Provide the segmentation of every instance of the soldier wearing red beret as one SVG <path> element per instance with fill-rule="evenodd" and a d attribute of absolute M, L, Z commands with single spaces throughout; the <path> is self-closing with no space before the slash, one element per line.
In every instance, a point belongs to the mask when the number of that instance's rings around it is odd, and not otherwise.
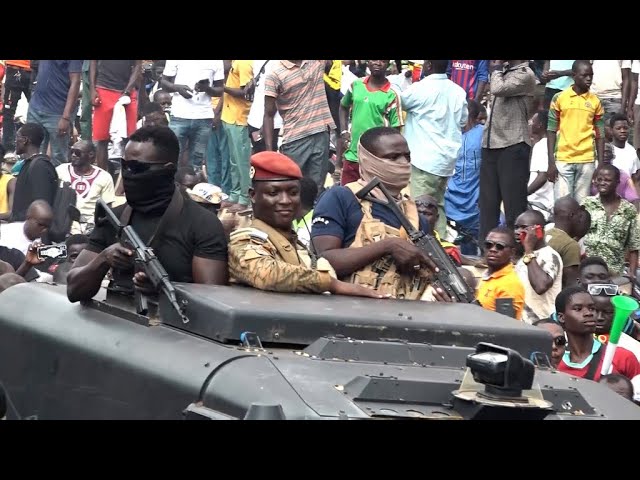
<path fill-rule="evenodd" d="M 252 155 L 250 173 L 252 184 L 249 193 L 254 215 L 250 227 L 238 229 L 231 234 L 229 246 L 229 271 L 231 284 L 243 284 L 265 290 L 284 292 L 318 293 L 329 292 L 337 294 L 384 298 L 384 296 L 364 287 L 339 281 L 329 263 L 324 258 L 317 258 L 301 244 L 292 228 L 292 223 L 300 210 L 300 181 L 302 173 L 298 165 L 286 155 L 271 151 L 265 151 Z"/>

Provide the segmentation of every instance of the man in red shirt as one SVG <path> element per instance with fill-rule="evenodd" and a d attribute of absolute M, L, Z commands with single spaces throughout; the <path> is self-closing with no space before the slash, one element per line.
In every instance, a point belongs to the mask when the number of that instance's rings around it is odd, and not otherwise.
<path fill-rule="evenodd" d="M 597 326 L 594 301 L 589 293 L 579 286 L 567 287 L 556 297 L 555 304 L 559 322 L 564 328 L 568 338 L 568 346 L 558 366 L 558 370 L 571 375 L 596 381 L 600 380 L 600 373 L 606 346 L 593 337 Z M 612 373 L 622 375 L 632 380 L 636 375 L 640 375 L 640 364 L 633 353 L 619 346 L 614 355 Z"/>

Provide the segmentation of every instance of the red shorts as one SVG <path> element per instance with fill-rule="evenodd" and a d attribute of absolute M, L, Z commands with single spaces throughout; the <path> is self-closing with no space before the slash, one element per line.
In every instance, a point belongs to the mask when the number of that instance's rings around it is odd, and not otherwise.
<path fill-rule="evenodd" d="M 96 91 L 101 101 L 99 105 L 93 107 L 93 137 L 94 141 L 106 141 L 110 139 L 109 132 L 115 104 L 122 95 L 122 92 L 103 88 L 97 86 Z M 137 116 L 137 91 L 132 91 L 130 97 L 132 102 L 125 106 L 126 119 L 127 123 L 127 135 L 130 136 L 136 130 Z"/>
<path fill-rule="evenodd" d="M 359 171 L 359 162 L 353 162 L 343 159 L 343 163 L 341 179 L 341 184 L 342 186 L 359 180 L 360 176 Z"/>

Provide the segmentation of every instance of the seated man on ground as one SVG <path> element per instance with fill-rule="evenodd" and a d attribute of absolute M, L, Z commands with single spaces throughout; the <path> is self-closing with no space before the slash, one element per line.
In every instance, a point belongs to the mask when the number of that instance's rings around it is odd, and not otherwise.
<path fill-rule="evenodd" d="M 546 230 L 545 235 L 547 244 L 557 252 L 561 257 L 563 266 L 562 281 L 563 288 L 574 285 L 577 279 L 578 269 L 580 262 L 580 246 L 576 238 L 580 233 L 583 237 L 589 227 L 585 228 L 583 215 L 580 212 L 586 212 L 575 199 L 569 196 L 566 196 L 559 199 L 555 202 L 553 211 L 555 224 L 553 228 Z"/>
<path fill-rule="evenodd" d="M 60 284 L 67 284 L 67 276 L 79 254 L 86 248 L 88 247 L 89 241 L 89 237 L 82 234 L 76 234 L 68 237 L 65 241 L 67 249 L 67 257 L 55 263 L 49 268 L 49 273 L 53 274 L 53 282 Z"/>
<path fill-rule="evenodd" d="M 525 289 L 525 303 L 523 319 L 526 323 L 531 324 L 535 321 L 544 318 L 548 318 L 554 311 L 554 300 L 562 288 L 562 274 L 563 266 L 561 257 L 555 250 L 546 244 L 544 232 L 545 221 L 541 212 L 534 210 L 527 210 L 516 219 L 515 230 L 516 240 L 519 245 L 518 254 L 522 255 L 520 259 L 516 264 L 515 269 Z"/>
<path fill-rule="evenodd" d="M 573 286 L 562 290 L 555 300 L 559 323 L 564 327 L 568 340 L 568 346 L 558 367 L 559 370 L 571 375 L 596 381 L 600 380 L 600 373 L 604 356 L 605 345 L 594 337 L 597 325 L 595 303 L 591 295 L 580 286 Z M 619 345 L 613 358 L 612 373 L 622 374 L 630 380 L 640 373 L 640 364 L 634 354 Z"/>
<path fill-rule="evenodd" d="M 516 319 L 521 320 L 524 306 L 525 292 L 524 287 L 516 272 L 512 263 L 512 259 L 515 254 L 515 240 L 513 232 L 505 227 L 498 227 L 490 231 L 484 243 L 485 258 L 488 268 L 481 280 L 477 290 L 477 298 L 484 309 L 496 311 L 496 299 L 511 299 Z"/>
<path fill-rule="evenodd" d="M 567 341 L 563 328 L 556 322 L 550 319 L 541 319 L 534 323 L 534 326 L 542 328 L 548 331 L 553 336 L 552 345 L 552 355 L 550 360 L 552 367 L 557 368 L 565 352 Z"/>
<path fill-rule="evenodd" d="M 44 200 L 35 200 L 28 208 L 26 214 L 26 220 L 21 222 L 3 223 L 0 227 L 0 245 L 10 248 L 14 248 L 26 255 L 28 248 L 31 243 L 42 238 L 51 226 L 53 219 L 53 212 L 49 204 Z"/>

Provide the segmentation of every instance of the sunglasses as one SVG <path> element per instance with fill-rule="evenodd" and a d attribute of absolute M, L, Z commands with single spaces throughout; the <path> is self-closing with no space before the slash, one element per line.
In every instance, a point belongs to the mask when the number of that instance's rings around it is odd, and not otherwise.
<path fill-rule="evenodd" d="M 497 251 L 502 251 L 506 248 L 507 248 L 511 246 L 503 242 L 496 242 L 485 240 L 484 244 L 485 250 L 489 250 L 495 247 Z"/>
<path fill-rule="evenodd" d="M 134 160 L 128 160 L 121 159 L 121 167 L 122 169 L 134 174 L 147 172 L 149 169 L 158 170 L 164 168 L 164 164 L 141 162 Z"/>
<path fill-rule="evenodd" d="M 81 157 L 83 155 L 83 151 L 79 149 L 71 149 L 70 152 L 78 157 Z"/>
<path fill-rule="evenodd" d="M 619 292 L 619 286 L 614 284 L 591 284 L 587 286 L 588 294 L 597 296 L 603 294 L 609 296 L 616 296 Z"/>
<path fill-rule="evenodd" d="M 567 341 L 565 337 L 563 336 L 558 336 L 553 339 L 553 343 L 557 346 L 560 347 L 565 346 L 567 343 Z"/>

